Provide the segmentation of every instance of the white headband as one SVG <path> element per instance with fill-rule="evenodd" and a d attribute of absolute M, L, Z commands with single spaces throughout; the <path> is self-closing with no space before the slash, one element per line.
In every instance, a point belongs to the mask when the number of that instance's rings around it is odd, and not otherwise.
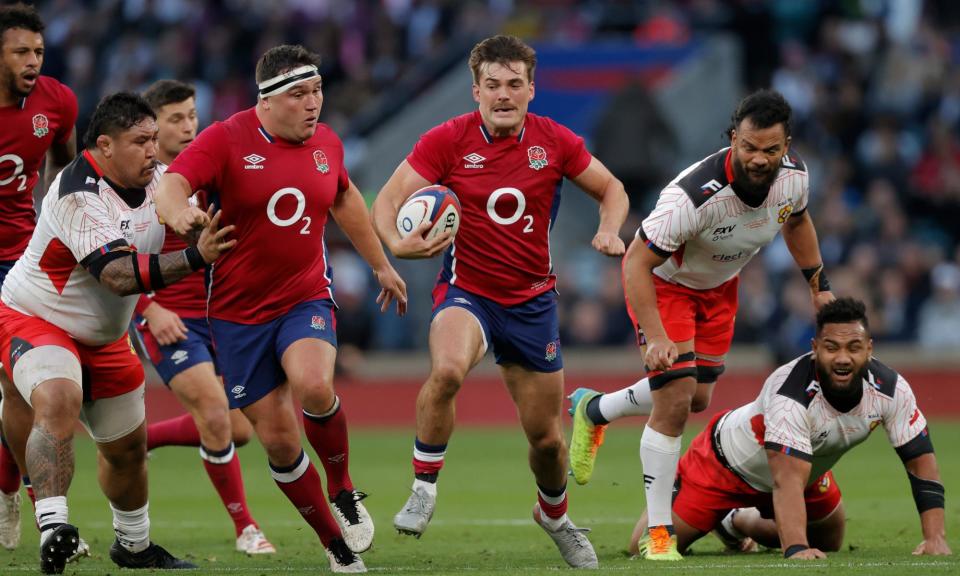
<path fill-rule="evenodd" d="M 260 98 L 276 95 L 285 92 L 301 81 L 319 76 L 317 67 L 313 65 L 306 65 L 294 69 L 264 81 L 258 84 L 259 94 Z"/>

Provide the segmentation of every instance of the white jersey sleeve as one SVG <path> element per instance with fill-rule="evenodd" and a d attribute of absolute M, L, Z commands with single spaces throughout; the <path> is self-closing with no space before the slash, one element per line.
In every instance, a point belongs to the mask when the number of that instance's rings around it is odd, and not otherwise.
<path fill-rule="evenodd" d="M 778 394 L 770 394 L 765 400 L 766 405 L 763 412 L 765 421 L 764 448 L 777 451 L 807 460 L 812 459 L 813 451 L 811 439 L 811 427 L 806 407 L 789 396 Z M 778 389 L 780 385 L 764 388 L 765 391 Z"/>
<path fill-rule="evenodd" d="M 927 424 L 925 417 L 919 409 L 914 395 L 909 385 L 902 376 L 898 376 L 895 393 L 892 402 L 887 403 L 887 408 L 882 415 L 882 422 L 892 447 L 899 448 L 912 440 L 925 431 Z"/>
<path fill-rule="evenodd" d="M 101 194 L 88 192 L 71 192 L 58 198 L 52 205 L 52 222 L 58 229 L 56 235 L 70 251 L 77 262 L 84 262 L 86 258 L 103 247 L 115 241 L 124 240 L 124 236 L 117 224 L 117 218 L 108 207 Z"/>
<path fill-rule="evenodd" d="M 662 255 L 667 255 L 676 251 L 690 239 L 700 232 L 698 214 L 696 208 L 686 192 L 681 188 L 672 185 L 665 188 L 661 193 L 655 208 L 642 222 L 638 235 L 642 232 L 643 236 L 654 251 Z"/>

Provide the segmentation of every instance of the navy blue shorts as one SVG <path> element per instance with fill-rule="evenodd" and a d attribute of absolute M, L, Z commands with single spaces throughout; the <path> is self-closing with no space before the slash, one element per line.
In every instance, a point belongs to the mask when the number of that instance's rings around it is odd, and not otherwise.
<path fill-rule="evenodd" d="M 508 307 L 441 281 L 434 289 L 434 318 L 442 310 L 451 307 L 458 307 L 470 312 L 479 322 L 487 345 L 492 344 L 496 364 L 519 364 L 530 370 L 547 373 L 559 371 L 563 366 L 559 334 L 559 323 L 557 311 L 557 293 L 551 290 L 520 304 Z"/>
<path fill-rule="evenodd" d="M 226 392 L 231 408 L 241 408 L 258 400 L 287 380 L 281 364 L 282 356 L 288 347 L 296 341 L 306 338 L 320 339 L 337 347 L 336 331 L 335 306 L 332 300 L 324 299 L 300 303 L 285 314 L 267 323 L 249 325 L 216 319 L 210 319 L 211 332 Z"/>
<path fill-rule="evenodd" d="M 0 261 L 0 286 L 2 286 L 6 276 L 12 268 L 16 261 L 17 260 L 11 260 L 7 261 Z"/>
<path fill-rule="evenodd" d="M 213 363 L 214 369 L 218 375 L 219 373 L 216 357 L 211 340 L 209 325 L 206 318 L 181 318 L 188 331 L 186 340 L 170 345 L 160 345 L 155 338 L 142 318 L 138 316 L 136 320 L 137 330 L 148 356 L 165 384 L 169 386 L 173 378 L 182 372 L 198 364 L 209 362 Z"/>

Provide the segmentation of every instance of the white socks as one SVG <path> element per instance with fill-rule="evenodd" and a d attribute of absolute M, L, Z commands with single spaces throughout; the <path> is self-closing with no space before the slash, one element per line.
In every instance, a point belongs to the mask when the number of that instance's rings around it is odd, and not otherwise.
<path fill-rule="evenodd" d="M 664 525 L 672 525 L 672 494 L 678 461 L 680 457 L 682 437 L 670 437 L 656 431 L 648 425 L 644 429 L 641 440 L 640 457 L 642 462 L 649 527 Z"/>
<path fill-rule="evenodd" d="M 625 416 L 649 415 L 653 406 L 652 395 L 648 378 L 644 378 L 630 386 L 611 393 L 603 394 L 599 400 L 599 410 L 603 417 L 610 422 Z"/>
<path fill-rule="evenodd" d="M 113 525 L 115 533 L 119 542 L 124 548 L 133 553 L 138 553 L 149 547 L 149 530 L 148 503 L 136 510 L 130 511 L 123 511 L 116 509 L 111 502 L 110 507 L 113 514 Z"/>
<path fill-rule="evenodd" d="M 40 543 L 43 543 L 56 526 L 68 523 L 68 513 L 67 500 L 65 496 L 55 496 L 37 500 L 35 507 L 35 515 L 37 520 L 37 524 L 41 532 Z"/>
<path fill-rule="evenodd" d="M 417 479 L 415 479 L 413 485 L 413 490 L 422 489 L 430 495 L 435 498 L 437 494 L 437 484 Z"/>

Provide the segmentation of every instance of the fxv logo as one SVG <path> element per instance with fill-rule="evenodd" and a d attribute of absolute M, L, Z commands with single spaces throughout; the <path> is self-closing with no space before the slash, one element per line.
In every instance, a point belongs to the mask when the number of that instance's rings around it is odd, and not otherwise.
<path fill-rule="evenodd" d="M 722 235 L 732 233 L 736 226 L 735 224 L 730 226 L 724 226 L 718 227 L 713 231 L 713 235 Z"/>
<path fill-rule="evenodd" d="M 716 180 L 713 179 L 701 186 L 701 190 L 702 190 L 704 194 L 707 194 L 721 190 L 724 186 Z"/>

